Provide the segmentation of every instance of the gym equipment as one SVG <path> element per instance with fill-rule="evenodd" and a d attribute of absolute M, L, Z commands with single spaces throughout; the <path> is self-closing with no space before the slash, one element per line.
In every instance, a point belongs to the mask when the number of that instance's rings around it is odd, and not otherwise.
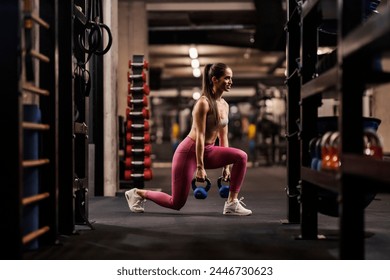
<path fill-rule="evenodd" d="M 223 198 L 227 198 L 229 195 L 230 183 L 230 179 L 229 177 L 226 181 L 223 176 L 222 176 L 218 178 L 217 183 L 219 191 L 220 197 Z M 223 184 L 222 182 L 229 183 L 227 184 Z"/>
<path fill-rule="evenodd" d="M 132 67 L 138 68 L 140 67 L 144 69 L 148 70 L 149 66 L 148 62 L 149 61 L 145 60 L 141 63 L 142 62 L 134 62 L 131 60 L 129 60 L 129 68 L 134 68 Z"/>
<path fill-rule="evenodd" d="M 77 38 L 78 38 L 77 42 L 80 49 L 84 52 L 88 54 L 86 61 L 90 61 L 89 60 L 93 54 L 98 55 L 103 55 L 107 53 L 110 49 L 112 45 L 112 34 L 110 29 L 107 25 L 102 22 L 103 18 L 103 13 L 102 4 L 101 0 L 89 0 L 87 4 L 89 9 L 85 16 L 80 9 L 75 5 L 73 11 L 76 17 L 82 24 L 82 29 Z M 86 43 L 85 34 L 88 34 Z M 108 40 L 103 40 L 105 36 Z M 106 43 L 106 46 L 103 46 L 103 43 Z M 103 34 L 106 33 L 106 36 Z"/>
<path fill-rule="evenodd" d="M 330 141 L 331 137 L 334 132 L 335 131 L 328 131 L 322 136 L 321 141 L 321 157 L 322 159 L 321 170 L 331 170 L 331 154 Z"/>
<path fill-rule="evenodd" d="M 136 173 L 135 171 L 129 170 L 125 170 L 124 175 L 125 180 L 130 180 L 135 178 L 147 180 L 151 180 L 153 176 L 152 175 L 152 170 L 150 169 L 145 169 L 143 173 Z"/>
<path fill-rule="evenodd" d="M 375 131 L 371 129 L 365 129 L 364 131 L 363 138 L 364 146 L 363 150 L 363 154 L 372 157 L 382 160 L 383 158 L 383 146 L 380 138 L 376 132 L 377 131 Z"/>
<path fill-rule="evenodd" d="M 376 14 L 378 13 L 377 8 L 381 2 L 381 0 L 366 0 L 365 3 L 365 18 L 367 18 L 374 14 Z"/>
<path fill-rule="evenodd" d="M 39 146 L 40 138 L 39 131 L 35 130 L 26 130 L 23 134 L 23 160 L 39 160 Z M 26 198 L 31 197 L 38 194 L 40 190 L 39 183 L 40 185 L 40 171 L 38 167 L 25 168 L 23 174 L 23 197 Z M 39 226 L 39 206 L 36 204 L 31 204 L 24 208 L 22 215 L 23 233 L 25 235 L 38 230 Z M 25 104 L 23 107 L 23 121 L 37 124 L 41 122 L 42 118 L 40 109 L 37 105 L 29 104 Z M 28 244 L 25 248 L 32 249 L 36 249 L 40 246 L 37 238 Z"/>
<path fill-rule="evenodd" d="M 324 144 L 328 141 L 327 145 L 332 146 L 337 149 L 338 149 L 337 145 L 339 140 L 337 134 L 330 131 L 338 131 L 338 116 L 331 116 L 329 117 L 322 117 L 318 118 L 317 127 L 319 135 L 324 135 L 318 139 L 321 139 L 320 144 L 316 145 L 317 147 L 322 149 L 322 144 Z M 318 190 L 318 202 L 317 204 L 318 212 L 328 216 L 339 217 L 339 193 L 319 187 Z M 376 118 L 370 117 L 363 117 L 363 127 L 364 131 L 370 131 L 370 136 L 364 139 L 364 144 L 368 144 L 369 140 L 367 139 L 375 139 L 375 135 L 378 128 L 382 120 Z M 372 190 L 364 192 L 364 201 L 362 207 L 365 208 L 373 201 L 375 197 L 377 192 Z M 331 171 L 331 165 L 330 159 L 332 155 L 328 153 L 329 161 L 328 166 Z M 324 139 L 331 136 L 331 139 Z M 366 146 L 362 148 L 366 150 Z M 380 151 L 378 154 L 380 159 Z M 328 152 L 326 149 L 324 152 Z M 325 160 L 322 158 L 322 162 Z M 377 143 L 379 142 L 373 141 Z"/>
<path fill-rule="evenodd" d="M 126 128 L 128 131 L 137 130 L 145 130 L 145 131 L 149 130 L 149 122 L 146 120 L 145 119 L 143 123 L 135 123 L 130 120 L 127 120 L 127 123 Z"/>
<path fill-rule="evenodd" d="M 191 183 L 193 191 L 194 191 L 194 195 L 196 199 L 203 199 L 207 198 L 207 194 L 211 187 L 211 181 L 207 178 L 205 178 L 205 183 L 206 183 L 205 187 L 199 186 L 196 185 L 196 178 L 194 178 Z"/>
<path fill-rule="evenodd" d="M 316 170 L 317 170 L 317 167 L 319 159 L 319 155 L 317 152 L 317 146 L 316 146 L 318 139 L 318 137 L 313 137 L 309 142 L 309 153 L 311 157 L 311 169 Z"/>
<path fill-rule="evenodd" d="M 149 144 L 145 144 L 143 148 L 136 148 L 131 145 L 127 145 L 126 148 L 126 155 L 138 154 L 147 156 L 151 155 L 151 145 Z"/>
<path fill-rule="evenodd" d="M 125 167 L 128 168 L 139 167 L 150 168 L 152 164 L 151 163 L 151 158 L 149 157 L 144 157 L 144 159 L 143 161 L 139 160 L 134 160 L 134 158 L 130 157 L 126 157 L 125 160 Z"/>
<path fill-rule="evenodd" d="M 148 100 L 146 96 L 142 96 L 144 97 L 141 99 L 135 99 L 131 97 L 133 96 L 129 95 L 127 99 L 128 101 L 128 106 L 131 107 L 139 105 L 146 107 L 148 106 Z"/>
<path fill-rule="evenodd" d="M 26 72 L 25 70 L 26 80 L 29 81 L 34 81 L 34 65 L 32 59 L 31 51 L 33 46 L 33 37 L 32 33 L 33 33 L 32 29 L 33 25 L 31 16 L 33 7 L 32 2 L 31 0 L 25 0 L 24 2 L 23 0 L 24 7 L 23 7 L 25 15 L 24 22 L 24 34 L 25 48 L 26 52 L 24 60 L 25 66 Z"/>
<path fill-rule="evenodd" d="M 128 94 L 133 94 L 135 92 L 141 92 L 145 94 L 145 95 L 149 95 L 150 94 L 150 90 L 149 86 L 145 83 L 144 82 L 143 86 L 132 86 L 129 82 L 128 89 Z"/>
<path fill-rule="evenodd" d="M 125 148 L 124 159 L 120 161 L 120 166 L 125 170 L 120 173 L 124 175 L 124 180 L 130 181 L 131 187 L 144 188 L 144 181 L 152 179 L 152 173 L 151 168 L 152 164 L 151 157 L 151 137 L 149 132 L 150 126 L 149 120 L 148 97 L 150 89 L 146 82 L 147 76 L 144 70 L 149 68 L 148 62 L 144 59 L 144 55 L 133 55 L 132 59 L 128 61 L 129 72 L 128 73 L 128 90 L 126 114 L 126 122 L 123 126 L 125 132 L 124 136 Z"/>
<path fill-rule="evenodd" d="M 127 119 L 130 119 L 135 117 L 138 118 L 142 118 L 149 119 L 149 110 L 146 108 L 142 108 L 142 110 L 140 111 L 134 111 L 129 108 L 126 108 L 126 111 Z"/>
<path fill-rule="evenodd" d="M 329 146 L 328 150 L 329 154 L 329 163 L 328 165 L 331 170 L 338 170 L 341 164 L 339 158 L 339 150 L 340 134 L 337 130 L 336 132 L 333 132 L 329 140 Z"/>
<path fill-rule="evenodd" d="M 315 170 L 320 171 L 321 169 L 322 162 L 321 151 L 321 137 L 318 137 L 316 142 L 315 143 L 315 154 L 316 154 L 318 159 L 317 163 L 315 167 Z"/>
<path fill-rule="evenodd" d="M 338 117 L 336 116 L 325 116 L 323 117 L 318 117 L 317 122 L 317 131 L 319 135 L 323 135 L 328 131 L 337 131 L 338 129 Z M 377 118 L 371 117 L 364 117 L 362 118 L 363 122 L 363 127 L 364 129 L 368 128 L 372 128 L 376 131 L 378 128 L 381 122 L 381 120 Z"/>
<path fill-rule="evenodd" d="M 129 132 L 127 133 L 126 134 L 126 142 L 129 143 L 150 143 L 150 134 L 148 133 L 144 133 L 143 136 L 138 136 L 133 134 Z"/>
<path fill-rule="evenodd" d="M 143 80 L 141 81 L 146 82 L 146 74 L 147 73 L 143 72 L 140 74 L 130 74 L 128 71 L 128 81 L 131 82 L 134 80 Z"/>

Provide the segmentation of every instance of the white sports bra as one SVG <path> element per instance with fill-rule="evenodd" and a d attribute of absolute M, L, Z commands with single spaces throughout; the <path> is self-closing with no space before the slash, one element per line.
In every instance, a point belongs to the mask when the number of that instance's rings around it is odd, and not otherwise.
<path fill-rule="evenodd" d="M 219 126 L 222 127 L 226 126 L 227 125 L 229 121 L 227 117 L 226 119 L 220 119 L 220 121 Z"/>

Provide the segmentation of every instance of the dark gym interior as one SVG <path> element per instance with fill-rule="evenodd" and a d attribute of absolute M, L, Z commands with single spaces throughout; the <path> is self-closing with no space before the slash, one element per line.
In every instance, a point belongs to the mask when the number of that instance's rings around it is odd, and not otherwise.
<path fill-rule="evenodd" d="M 166 1 L 90 0 L 54 1 L 38 0 L 3 0 L 0 5 L 0 21 L 6 34 L 1 45 L 1 117 L 3 152 L 0 227 L 2 239 L 7 245 L 0 252 L 2 260 L 209 260 L 261 259 L 266 260 L 390 260 L 390 192 L 390 119 L 386 106 L 390 101 L 390 5 L 387 0 L 288 0 Z M 222 96 L 229 104 L 229 145 L 244 150 L 248 156 L 246 175 L 240 196 L 253 214 L 246 217 L 229 217 L 222 215 L 224 199 L 219 196 L 217 179 L 221 176 L 221 170 L 206 170 L 213 183 L 205 200 L 196 199 L 191 191 L 186 205 L 179 211 L 163 208 L 147 200 L 144 213 L 132 213 L 123 194 L 131 188 L 152 189 L 171 193 L 171 159 L 177 146 L 190 130 L 192 109 L 201 92 L 201 71 L 207 63 L 225 62 L 233 70 L 233 89 Z"/>

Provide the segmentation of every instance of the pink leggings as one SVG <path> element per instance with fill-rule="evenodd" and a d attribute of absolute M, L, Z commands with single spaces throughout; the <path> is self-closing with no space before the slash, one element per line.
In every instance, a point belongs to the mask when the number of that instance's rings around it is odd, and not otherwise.
<path fill-rule="evenodd" d="M 172 164 L 172 195 L 157 191 L 146 191 L 146 199 L 150 200 L 164 207 L 179 210 L 184 206 L 187 200 L 196 168 L 196 164 L 195 141 L 189 137 L 186 137 L 178 146 L 174 154 Z M 235 148 L 215 146 L 214 144 L 206 144 L 204 151 L 204 164 L 205 169 L 212 169 L 221 168 L 227 165 L 233 164 L 231 172 L 230 191 L 235 192 L 239 192 L 242 183 L 246 172 L 247 154 L 243 151 Z M 216 181 L 212 183 L 216 185 Z"/>

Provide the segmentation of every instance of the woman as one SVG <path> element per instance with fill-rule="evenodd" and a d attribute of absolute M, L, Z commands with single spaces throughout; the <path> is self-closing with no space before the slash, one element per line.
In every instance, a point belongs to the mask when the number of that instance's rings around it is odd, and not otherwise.
<path fill-rule="evenodd" d="M 195 105 L 192 112 L 193 123 L 190 131 L 186 138 L 181 142 L 175 151 L 172 164 L 172 196 L 162 192 L 134 188 L 124 193 L 131 212 L 144 212 L 143 204 L 146 198 L 164 207 L 180 210 L 186 203 L 194 174 L 197 182 L 204 182 L 207 176 L 206 169 L 222 168 L 222 176 L 226 179 L 230 177 L 230 184 L 229 195 L 223 210 L 223 215 L 249 215 L 253 212 L 243 207 L 241 199 L 237 199 L 246 171 L 247 155 L 244 151 L 228 146 L 228 118 L 229 106 L 222 96 L 224 92 L 228 92 L 232 85 L 232 70 L 224 63 L 206 64 L 203 74 L 203 84 L 202 95 Z M 218 137 L 220 146 L 213 145 Z M 232 165 L 232 169 L 230 173 L 230 165 Z"/>

